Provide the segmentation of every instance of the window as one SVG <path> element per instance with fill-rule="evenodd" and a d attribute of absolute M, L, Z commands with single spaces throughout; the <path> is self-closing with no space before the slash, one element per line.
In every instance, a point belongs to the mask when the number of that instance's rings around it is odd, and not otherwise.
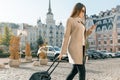
<path fill-rule="evenodd" d="M 94 45 L 94 42 L 91 42 L 91 45 Z"/>
<path fill-rule="evenodd" d="M 120 51 L 120 48 L 117 49 Z"/>
<path fill-rule="evenodd" d="M 120 28 L 120 23 L 118 23 L 116 24 L 117 28 Z"/>
<path fill-rule="evenodd" d="M 108 22 L 111 23 L 111 20 L 109 18 Z"/>
<path fill-rule="evenodd" d="M 109 25 L 108 30 L 112 30 L 112 25 Z"/>
<path fill-rule="evenodd" d="M 98 25 L 102 24 L 102 21 L 97 21 L 96 24 Z"/>
<path fill-rule="evenodd" d="M 110 41 L 111 45 L 113 42 L 111 39 Z"/>
<path fill-rule="evenodd" d="M 110 52 L 112 52 L 112 48 L 110 48 Z"/>
<path fill-rule="evenodd" d="M 106 26 L 103 26 L 102 29 L 104 31 L 108 30 L 107 29 Z"/>
<path fill-rule="evenodd" d="M 118 43 L 120 43 L 120 39 L 118 39 Z"/>
<path fill-rule="evenodd" d="M 53 51 L 55 50 L 51 47 L 49 47 L 49 51 Z"/>
<path fill-rule="evenodd" d="M 105 42 L 104 40 L 104 44 L 107 44 L 106 40 Z"/>
<path fill-rule="evenodd" d="M 50 26 L 50 30 L 54 29 L 52 28 L 54 27 Z"/>
<path fill-rule="evenodd" d="M 51 35 L 53 33 L 51 29 L 50 32 Z"/>
<path fill-rule="evenodd" d="M 106 24 L 107 22 L 107 20 L 103 20 L 103 24 Z"/>
<path fill-rule="evenodd" d="M 97 30 L 98 32 L 101 31 L 100 27 L 98 27 Z"/>
<path fill-rule="evenodd" d="M 105 34 L 104 37 L 107 37 Z"/>
<path fill-rule="evenodd" d="M 97 42 L 100 44 L 101 44 L 101 41 Z"/>
<path fill-rule="evenodd" d="M 111 33 L 109 36 L 110 37 L 112 37 Z"/>
<path fill-rule="evenodd" d="M 112 18 L 109 19 L 112 23 L 113 19 Z"/>
<path fill-rule="evenodd" d="M 57 38 L 56 41 L 57 42 L 59 42 Z"/>
<path fill-rule="evenodd" d="M 117 19 L 117 21 L 120 21 L 120 16 L 118 16 Z"/>
<path fill-rule="evenodd" d="M 120 33 L 118 31 L 118 36 L 120 36 Z"/>
<path fill-rule="evenodd" d="M 55 33 L 58 34 L 58 32 Z"/>
<path fill-rule="evenodd" d="M 102 24 L 102 21 L 99 21 L 99 24 Z"/>

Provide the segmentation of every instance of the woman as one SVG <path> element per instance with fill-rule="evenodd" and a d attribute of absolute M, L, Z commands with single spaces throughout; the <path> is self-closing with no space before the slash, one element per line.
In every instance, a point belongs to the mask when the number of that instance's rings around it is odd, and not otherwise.
<path fill-rule="evenodd" d="M 62 45 L 62 49 L 60 55 L 58 57 L 60 61 L 62 57 L 62 55 L 67 53 L 67 47 L 68 49 L 68 54 L 69 62 L 73 64 L 73 67 L 71 72 L 68 76 L 66 80 L 73 80 L 74 76 L 78 73 L 79 73 L 79 80 L 85 80 L 85 74 L 86 72 L 85 67 L 84 63 L 85 65 L 85 53 L 84 55 L 86 41 L 86 37 L 92 33 L 92 31 L 97 27 L 94 25 L 88 29 L 86 32 L 85 23 L 86 11 L 86 7 L 81 3 L 77 3 L 75 6 L 71 15 L 70 18 L 68 18 L 65 32 L 64 37 L 63 43 Z"/>

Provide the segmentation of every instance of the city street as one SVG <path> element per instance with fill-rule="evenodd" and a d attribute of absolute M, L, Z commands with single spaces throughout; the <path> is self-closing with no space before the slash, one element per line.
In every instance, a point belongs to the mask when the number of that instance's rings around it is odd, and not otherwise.
<path fill-rule="evenodd" d="M 105 59 L 93 60 L 89 60 L 86 64 L 86 80 L 120 80 L 120 58 L 108 58 L 110 59 Z M 51 64 L 53 62 L 49 62 L 48 65 L 33 66 L 33 62 L 29 62 L 29 63 L 24 62 L 24 59 L 21 60 L 22 62 L 19 68 L 13 68 L 9 67 L 7 63 L 8 61 L 8 59 L 1 58 L 0 60 L 0 64 L 4 63 L 5 64 L 5 68 L 1 69 L 0 70 L 0 80 L 29 80 L 29 79 L 32 74 L 32 73 L 40 71 L 44 71 L 48 69 L 48 68 Z M 67 62 L 61 62 L 52 74 L 52 76 L 51 74 L 52 80 L 65 80 L 66 76 L 68 75 L 70 71 L 72 66 Z M 78 75 L 76 75 L 74 79 L 74 80 L 78 80 Z M 34 60 L 36 60 L 35 58 Z"/>

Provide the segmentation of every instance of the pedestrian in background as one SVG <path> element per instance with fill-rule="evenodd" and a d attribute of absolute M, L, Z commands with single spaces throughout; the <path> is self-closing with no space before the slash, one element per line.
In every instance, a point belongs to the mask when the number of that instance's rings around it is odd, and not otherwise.
<path fill-rule="evenodd" d="M 86 75 L 85 62 L 85 49 L 86 39 L 92 32 L 96 27 L 96 25 L 91 26 L 87 31 L 85 26 L 86 14 L 86 9 L 85 5 L 81 3 L 77 3 L 74 7 L 73 11 L 71 15 L 68 19 L 67 21 L 66 28 L 63 41 L 60 55 L 58 57 L 60 61 L 62 57 L 62 55 L 67 53 L 67 48 L 68 50 L 68 55 L 69 61 L 73 66 L 72 70 L 71 71 L 66 80 L 73 80 L 74 76 L 78 73 L 79 73 L 79 80 L 85 80 Z"/>

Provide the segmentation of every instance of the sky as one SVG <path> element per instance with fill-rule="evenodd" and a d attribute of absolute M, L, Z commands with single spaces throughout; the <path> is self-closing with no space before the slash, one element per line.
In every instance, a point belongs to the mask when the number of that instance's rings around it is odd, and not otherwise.
<path fill-rule="evenodd" d="M 22 23 L 26 23 L 30 25 L 34 25 L 33 26 L 37 25 L 37 21 L 40 17 L 43 24 L 44 23 L 45 25 L 46 15 L 48 11 L 49 4 L 49 0 L 0 0 L 0 22 L 6 22 L 19 23 L 17 24 Z M 86 7 L 87 11 L 87 15 L 89 15 L 89 16 L 94 14 L 98 14 L 101 11 L 106 11 L 107 9 L 110 10 L 111 8 L 115 8 L 118 5 L 120 5 L 120 0 L 51 0 L 51 4 L 52 12 L 54 15 L 54 20 L 56 20 L 56 24 L 58 25 L 61 21 L 65 27 L 65 24 L 67 19 L 70 15 L 72 11 L 75 4 L 79 2 L 83 3 Z"/>

